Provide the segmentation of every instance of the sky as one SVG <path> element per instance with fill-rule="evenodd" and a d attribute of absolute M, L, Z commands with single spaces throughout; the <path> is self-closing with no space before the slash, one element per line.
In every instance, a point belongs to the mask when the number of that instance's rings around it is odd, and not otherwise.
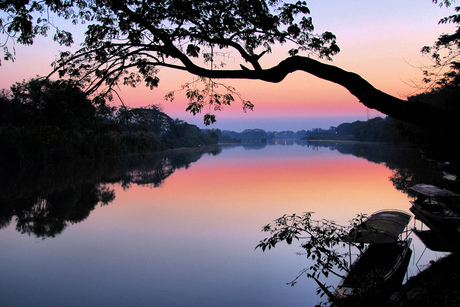
<path fill-rule="evenodd" d="M 453 8 L 440 8 L 429 0 L 395 0 L 379 1 L 357 0 L 308 1 L 315 28 L 318 33 L 329 31 L 335 34 L 341 51 L 330 64 L 359 74 L 377 88 L 399 98 L 404 98 L 421 91 L 417 86 L 421 84 L 422 74 L 421 68 L 430 63 L 420 52 L 422 47 L 433 43 L 440 34 L 452 31 L 452 25 L 439 25 L 438 21 L 443 17 L 454 13 Z M 226 84 L 234 86 L 244 99 L 251 101 L 255 106 L 253 111 L 243 112 L 239 101 L 219 112 L 215 112 L 217 123 L 207 128 L 240 131 L 246 129 L 262 128 L 268 131 L 293 130 L 320 128 L 326 129 L 344 122 L 363 120 L 382 115 L 376 111 L 365 107 L 343 87 L 317 78 L 302 72 L 294 72 L 281 82 L 276 84 L 251 80 L 221 80 Z M 192 81 L 194 76 L 186 73 L 163 69 L 159 73 L 160 86 L 152 91 L 142 85 L 135 89 L 122 88 L 120 94 L 125 104 L 132 107 L 141 107 L 153 104 L 162 106 L 163 111 L 173 118 L 178 118 L 197 125 L 204 128 L 202 115 L 193 116 L 185 111 L 188 104 L 184 94 L 177 93 L 174 102 L 164 101 L 164 95 L 170 91 L 179 89 L 182 84 Z M 38 75 L 46 75 L 51 69 L 50 64 L 63 48 L 53 41 L 50 37 L 36 39 L 34 46 L 23 46 L 16 44 L 16 60 L 12 62 L 2 60 L 0 68 L 0 88 L 8 88 L 16 82 L 29 79 Z M 288 46 L 277 46 L 272 53 L 264 56 L 262 62 L 263 67 L 271 67 L 287 56 Z M 229 65 L 240 65 L 239 59 L 230 55 L 226 60 Z M 71 50 L 77 50 L 79 45 L 75 44 Z"/>

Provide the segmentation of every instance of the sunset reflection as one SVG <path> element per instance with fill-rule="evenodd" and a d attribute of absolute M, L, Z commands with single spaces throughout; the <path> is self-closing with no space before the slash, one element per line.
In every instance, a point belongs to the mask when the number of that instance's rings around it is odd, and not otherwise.
<path fill-rule="evenodd" d="M 271 154 L 247 151 L 244 157 L 234 155 L 242 149 L 230 149 L 217 156 L 207 156 L 187 169 L 176 170 L 160 189 L 151 189 L 133 187 L 125 192 L 120 188 L 116 189 L 117 201 L 130 207 L 130 214 L 138 213 L 141 217 L 135 220 L 137 224 L 151 216 L 156 219 L 163 220 L 158 216 L 174 215 L 178 220 L 183 217 L 184 221 L 174 220 L 178 224 L 185 225 L 192 222 L 187 221 L 192 215 L 198 225 L 219 225 L 234 230 L 236 225 L 247 228 L 258 228 L 266 222 L 285 213 L 300 213 L 308 211 L 316 212 L 318 217 L 332 219 L 345 224 L 358 213 L 370 213 L 383 208 L 394 208 L 406 210 L 410 207 L 406 195 L 396 191 L 388 179 L 393 172 L 382 164 L 376 164 L 350 155 L 344 156 L 324 148 L 318 152 L 299 154 L 292 152 L 292 148 L 281 148 L 284 154 L 275 153 Z M 247 225 L 248 220 L 254 221 Z"/>
<path fill-rule="evenodd" d="M 110 204 L 95 207 L 84 221 L 70 225 L 55 238 L 41 241 L 14 231 L 15 225 L 11 224 L 0 232 L 0 241 L 4 251 L 0 257 L 1 268 L 9 279 L 0 292 L 5 301 L 18 302 L 18 297 L 9 295 L 20 290 L 13 285 L 28 285 L 30 280 L 37 280 L 47 275 L 46 289 L 53 289 L 54 304 L 65 305 L 68 289 L 78 289 L 83 295 L 73 299 L 81 305 L 94 302 L 89 298 L 96 297 L 109 305 L 130 304 L 165 306 L 180 306 L 201 305 L 205 301 L 211 305 L 234 306 L 314 306 L 321 298 L 315 296 L 317 285 L 306 277 L 297 287 L 286 286 L 305 266 L 306 258 L 297 255 L 299 244 L 280 246 L 268 253 L 253 250 L 262 237 L 261 227 L 283 215 L 313 211 L 316 219 L 327 219 L 345 225 L 359 213 L 372 213 L 377 210 L 390 208 L 408 211 L 409 203 L 406 195 L 396 190 L 389 179 L 393 172 L 384 165 L 325 147 L 311 147 L 303 145 L 275 146 L 259 144 L 252 146 L 223 147 L 222 151 L 204 152 L 189 160 L 177 157 L 178 165 L 172 164 L 170 159 L 161 159 L 134 172 L 136 176 L 128 172 L 104 187 L 114 192 Z M 37 287 L 31 298 L 39 305 L 47 305 L 49 297 L 37 281 Z M 171 170 L 156 183 L 155 169 L 162 173 L 165 168 Z M 24 268 L 28 275 L 19 274 L 16 268 Z M 332 276 L 328 284 L 338 284 Z M 130 293 L 131 297 L 124 297 L 122 293 Z"/>

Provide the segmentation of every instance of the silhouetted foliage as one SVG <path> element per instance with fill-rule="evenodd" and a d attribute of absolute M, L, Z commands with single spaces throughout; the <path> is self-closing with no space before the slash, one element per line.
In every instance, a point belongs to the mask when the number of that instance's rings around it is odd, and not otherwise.
<path fill-rule="evenodd" d="M 328 130 L 320 129 L 314 129 L 306 132 L 305 140 L 341 140 L 367 142 L 377 142 L 392 143 L 396 144 L 401 143 L 407 143 L 411 141 L 401 127 L 402 122 L 388 117 L 384 119 L 380 117 L 375 118 L 364 121 L 357 121 L 350 123 L 345 123 L 341 124 L 336 127 L 332 127 Z"/>
<path fill-rule="evenodd" d="M 25 126 L 48 126 L 57 127 L 61 129 L 76 129 L 81 130 L 94 128 L 94 119 L 96 112 L 96 108 L 91 101 L 83 91 L 72 82 L 61 80 L 55 81 L 45 80 L 33 79 L 28 82 L 17 83 L 11 87 L 11 105 L 21 106 L 26 116 L 25 121 L 20 125 Z"/>
<path fill-rule="evenodd" d="M 125 107 L 118 109 L 107 106 L 102 100 L 96 106 L 80 88 L 69 82 L 60 80 L 56 81 L 33 79 L 27 82 L 17 83 L 9 91 L 3 90 L 0 95 L 0 135 L 2 163 L 10 163 L 18 165 L 40 163 L 47 163 L 47 161 L 62 161 L 84 157 L 94 158 L 131 153 L 143 153 L 173 148 L 207 145 L 217 143 L 217 133 L 213 131 L 202 131 L 197 127 L 184 122 L 172 119 L 155 106 L 131 109 Z"/>
<path fill-rule="evenodd" d="M 439 24 L 445 24 L 449 23 L 454 24 L 456 28 L 454 33 L 444 33 L 438 37 L 433 46 L 426 46 L 422 48 L 422 53 L 429 55 L 433 61 L 432 67 L 428 67 L 424 72 L 425 77 L 424 82 L 428 84 L 430 89 L 437 90 L 450 87 L 456 87 L 460 86 L 460 63 L 457 58 L 460 54 L 460 14 L 457 13 L 443 18 L 439 22 Z M 450 6 L 453 1 L 440 1 L 440 5 Z M 454 8 L 456 12 L 460 12 L 460 5 Z M 438 3 L 438 1 L 434 0 L 433 2 Z"/>
<path fill-rule="evenodd" d="M 262 228 L 262 232 L 267 232 L 270 236 L 260 241 L 256 247 L 263 250 L 274 248 L 279 243 L 284 241 L 288 244 L 292 244 L 293 241 L 301 241 L 301 247 L 304 251 L 298 254 L 304 255 L 309 259 L 313 261 L 313 264 L 303 270 L 289 285 L 295 285 L 298 278 L 304 274 L 310 277 L 318 278 L 321 276 L 328 277 L 329 273 L 339 274 L 334 270 L 347 271 L 350 265 L 348 262 L 349 256 L 348 252 L 343 249 L 347 244 L 351 244 L 357 247 L 359 251 L 363 251 L 364 245 L 357 243 L 345 243 L 345 238 L 349 233 L 350 229 L 362 223 L 366 215 L 360 214 L 355 218 L 350 221 L 350 226 L 345 226 L 339 225 L 332 221 L 326 220 L 313 220 L 311 211 L 300 215 L 284 215 Z"/>
<path fill-rule="evenodd" d="M 344 86 L 366 106 L 392 117 L 436 130 L 440 121 L 457 130 L 456 114 L 420 101 L 407 102 L 377 90 L 359 75 L 313 59 L 312 55 L 329 60 L 340 51 L 332 32 L 315 33 L 310 11 L 305 1 L 287 3 L 278 0 L 256 1 L 238 0 L 196 1 L 169 0 L 160 2 L 152 1 L 42 1 L 2 1 L 0 9 L 6 14 L 0 18 L 0 26 L 5 39 L 5 58 L 12 59 L 14 55 L 9 48 L 8 40 L 31 45 L 36 35 L 46 35 L 50 28 L 56 29 L 54 40 L 66 46 L 73 42 L 72 34 L 52 24 L 49 17 L 56 16 L 70 20 L 74 23 L 88 23 L 82 48 L 73 53 L 63 51 L 54 64 L 54 73 L 84 85 L 84 91 L 89 94 L 98 93 L 96 100 L 113 97 L 113 89 L 122 84 L 133 87 L 143 84 L 152 89 L 159 85 L 158 71 L 163 67 L 186 71 L 197 76 L 196 80 L 183 86 L 190 103 L 186 109 L 194 114 L 200 113 L 207 105 L 210 111 L 204 115 L 204 123 L 209 124 L 216 120 L 212 110 L 220 110 L 231 103 L 239 96 L 233 88 L 216 82 L 217 78 L 255 79 L 270 82 L 280 82 L 290 73 L 299 70 Z M 264 68 L 260 60 L 272 51 L 272 46 L 280 44 L 289 44 L 286 58 L 273 67 Z M 238 58 L 234 61 L 240 66 L 227 68 L 224 63 L 217 63 L 220 55 L 223 59 L 231 49 Z M 253 108 L 252 103 L 241 98 L 244 110 Z M 448 6 L 451 1 L 433 1 Z M 445 22 L 456 21 L 455 17 L 448 17 Z M 172 99 L 174 94 L 167 94 L 166 99 Z M 202 88 L 195 85 L 201 82 Z"/>
<path fill-rule="evenodd" d="M 110 98 L 112 89 L 119 84 L 134 86 L 143 83 L 151 89 L 158 86 L 159 80 L 157 73 L 159 67 L 168 67 L 187 71 L 203 77 L 214 71 L 215 51 L 231 48 L 238 52 L 244 61 L 250 63 L 255 70 L 261 70 L 259 59 L 265 54 L 270 52 L 273 44 L 291 42 L 294 48 L 288 52 L 292 57 L 302 50 L 329 59 L 339 51 L 334 35 L 330 31 L 315 35 L 309 9 L 304 1 L 285 3 L 281 1 L 181 1 L 175 0 L 159 2 L 129 1 L 49 1 L 42 3 L 27 1 L 4 1 L 0 7 L 6 14 L 0 21 L 5 36 L 22 44 L 32 44 L 36 35 L 46 35 L 50 26 L 48 11 L 76 23 L 90 21 L 82 48 L 74 54 L 62 52 L 54 72 L 86 85 L 85 92 L 91 93 L 106 87 L 99 95 Z M 205 86 L 201 91 L 196 88 L 187 88 L 187 96 L 190 100 L 188 110 L 195 114 L 200 112 L 205 104 L 217 110 L 233 102 L 236 92 L 230 87 L 224 86 L 227 93 L 220 94 L 216 88 L 222 85 L 213 80 L 200 78 Z M 67 46 L 73 43 L 72 33 L 56 27 L 54 40 Z M 206 124 L 215 122 L 215 115 L 207 113 L 204 117 Z M 5 59 L 13 59 L 14 55 L 5 44 Z M 200 58 L 211 67 L 197 65 L 195 58 Z M 242 100 L 244 110 L 253 108 L 250 102 Z M 40 15 L 38 19 L 32 15 Z"/>

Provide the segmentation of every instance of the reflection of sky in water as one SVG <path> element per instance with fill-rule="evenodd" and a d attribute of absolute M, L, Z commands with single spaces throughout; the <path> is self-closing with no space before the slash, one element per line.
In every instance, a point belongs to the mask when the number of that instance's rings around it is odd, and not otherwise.
<path fill-rule="evenodd" d="M 316 219 L 325 218 L 345 224 L 358 213 L 370 213 L 387 207 L 408 211 L 410 206 L 406 195 L 395 190 L 389 180 L 391 173 L 385 166 L 325 148 L 314 149 L 297 146 L 268 146 L 262 149 L 247 150 L 240 147 L 225 149 L 218 155 L 205 155 L 187 169 L 180 169 L 171 175 L 160 188 L 134 186 L 126 190 L 115 184 L 116 200 L 107 206 L 96 208 L 85 222 L 69 226 L 60 236 L 44 240 L 18 234 L 12 225 L 0 232 L 2 251 L 0 255 L 0 305 L 7 305 L 15 301 L 20 305 L 70 305 L 220 306 L 312 306 L 319 301 L 315 296 L 316 283 L 303 277 L 295 287 L 286 286 L 306 264 L 303 257 L 294 254 L 300 250 L 297 243 L 290 246 L 281 245 L 275 249 L 264 253 L 253 248 L 264 235 L 260 231 L 261 227 L 281 215 L 314 211 Z M 422 255 L 423 246 L 416 239 L 415 260 Z M 419 265 L 427 264 L 432 254 L 426 251 Z M 417 269 L 411 260 L 410 272 L 415 274 Z M 334 286 L 338 283 L 336 279 L 327 281 Z"/>

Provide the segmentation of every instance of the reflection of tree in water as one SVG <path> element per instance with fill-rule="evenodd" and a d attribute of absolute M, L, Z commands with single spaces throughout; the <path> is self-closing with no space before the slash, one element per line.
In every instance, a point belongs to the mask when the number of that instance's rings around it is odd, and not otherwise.
<path fill-rule="evenodd" d="M 251 143 L 247 142 L 245 143 L 241 143 L 242 148 L 244 148 L 246 150 L 260 150 L 264 149 L 267 145 L 267 143 L 265 142 L 257 142 Z"/>
<path fill-rule="evenodd" d="M 59 181 L 60 177 L 48 177 L 49 174 L 39 179 L 40 183 L 35 186 L 30 186 L 24 185 L 18 190 L 14 190 L 6 188 L 1 195 L 3 205 L 0 210 L 0 228 L 7 227 L 13 219 L 16 221 L 16 230 L 24 234 L 33 235 L 42 238 L 53 237 L 59 234 L 69 225 L 81 222 L 87 218 L 92 210 L 99 204 L 104 206 L 115 199 L 114 191 L 99 182 L 83 182 Z M 47 182 L 48 186 L 44 185 L 43 182 Z"/>
<path fill-rule="evenodd" d="M 114 191 L 109 189 L 101 184 L 90 184 L 80 185 L 56 192 L 49 195 L 39 197 L 37 200 L 19 200 L 19 205 L 13 207 L 13 213 L 17 218 L 16 228 L 19 232 L 44 238 L 49 237 L 53 237 L 59 234 L 70 224 L 78 223 L 86 219 L 90 213 L 98 204 L 105 205 L 114 200 L 115 196 Z"/>
<path fill-rule="evenodd" d="M 125 174 L 122 179 L 122 188 L 126 189 L 131 187 L 131 184 L 142 185 L 148 185 L 152 187 L 159 187 L 167 177 L 169 177 L 175 170 L 168 162 L 166 158 L 163 164 L 158 164 L 155 168 L 146 170 L 142 169 L 132 171 Z"/>
<path fill-rule="evenodd" d="M 159 187 L 177 168 L 188 168 L 192 162 L 197 161 L 204 153 L 215 154 L 221 153 L 219 149 L 208 150 L 197 150 L 190 151 L 179 151 L 166 155 L 157 154 L 143 158 L 118 158 L 97 163 L 91 161 L 53 165 L 40 169 L 8 170 L 5 166 L 1 173 L 11 175 L 3 176 L 0 182 L 2 188 L 0 192 L 0 228 L 6 228 L 14 219 L 16 223 L 16 230 L 24 234 L 33 235 L 40 238 L 54 237 L 59 234 L 70 225 L 84 221 L 98 205 L 107 205 L 115 199 L 115 192 L 109 188 L 106 184 L 120 182 L 124 189 L 128 189 L 132 184 Z"/>
<path fill-rule="evenodd" d="M 166 178 L 167 178 L 178 169 L 183 168 L 188 169 L 190 164 L 200 159 L 204 153 L 216 155 L 220 153 L 221 149 L 217 146 L 211 150 L 202 150 L 198 149 L 192 150 L 180 150 L 168 153 L 167 155 L 161 154 L 153 155 L 143 159 L 135 161 L 134 165 L 128 170 L 126 170 L 120 178 L 121 185 L 125 189 L 129 188 L 132 184 L 139 185 L 144 185 L 154 187 L 160 187 Z"/>
<path fill-rule="evenodd" d="M 379 164 L 383 164 L 390 169 L 393 173 L 389 179 L 398 190 L 407 193 L 410 187 L 420 183 L 431 184 L 455 191 L 459 191 L 458 182 L 446 180 L 444 176 L 446 172 L 458 173 L 454 166 L 458 163 L 442 163 L 428 158 L 422 154 L 420 149 L 413 147 L 376 143 L 317 142 L 311 142 L 309 146 L 316 147 L 326 147 L 332 150 L 336 150 L 343 154 L 348 154 L 365 159 L 371 162 Z"/>

